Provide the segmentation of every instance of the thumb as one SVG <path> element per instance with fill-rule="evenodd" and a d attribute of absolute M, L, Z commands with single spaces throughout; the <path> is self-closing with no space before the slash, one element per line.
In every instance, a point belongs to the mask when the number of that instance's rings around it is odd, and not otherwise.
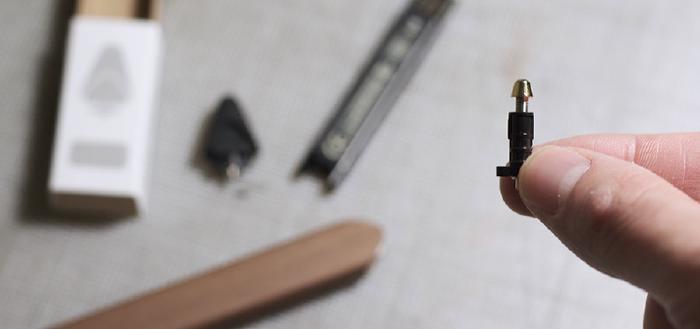
<path fill-rule="evenodd" d="M 521 198 L 530 211 L 537 217 L 571 250 L 590 265 L 610 275 L 621 278 L 650 292 L 656 299 L 669 305 L 685 298 L 698 298 L 700 287 L 689 287 L 693 282 L 698 285 L 697 275 L 700 271 L 700 205 L 688 196 L 663 179 L 649 171 L 632 163 L 587 150 L 567 147 L 546 146 L 537 150 L 523 165 L 518 178 L 518 187 Z"/>

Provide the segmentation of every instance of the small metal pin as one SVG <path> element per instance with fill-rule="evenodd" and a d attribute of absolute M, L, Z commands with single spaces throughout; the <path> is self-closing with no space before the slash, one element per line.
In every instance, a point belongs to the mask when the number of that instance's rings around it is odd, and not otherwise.
<path fill-rule="evenodd" d="M 240 178 L 241 174 L 242 174 L 241 169 L 237 164 L 230 164 L 226 169 L 226 177 L 227 179 L 234 180 Z"/>
<path fill-rule="evenodd" d="M 528 112 L 528 104 L 529 98 L 534 96 L 532 92 L 531 85 L 529 81 L 525 79 L 519 79 L 514 83 L 511 96 L 515 98 L 515 112 Z"/>

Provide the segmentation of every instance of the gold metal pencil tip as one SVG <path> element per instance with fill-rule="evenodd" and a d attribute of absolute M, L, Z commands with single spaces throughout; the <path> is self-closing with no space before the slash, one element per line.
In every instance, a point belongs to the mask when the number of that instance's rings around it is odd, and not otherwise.
<path fill-rule="evenodd" d="M 529 81 L 525 79 L 519 79 L 514 83 L 511 96 L 513 97 L 526 99 L 530 98 L 534 96 L 532 92 L 531 85 Z"/>

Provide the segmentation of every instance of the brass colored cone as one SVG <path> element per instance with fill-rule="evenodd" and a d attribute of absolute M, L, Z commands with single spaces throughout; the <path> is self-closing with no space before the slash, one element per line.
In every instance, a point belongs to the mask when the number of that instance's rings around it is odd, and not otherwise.
<path fill-rule="evenodd" d="M 534 96 L 532 92 L 531 85 L 529 81 L 525 79 L 519 79 L 514 83 L 511 97 L 524 98 L 526 99 Z"/>

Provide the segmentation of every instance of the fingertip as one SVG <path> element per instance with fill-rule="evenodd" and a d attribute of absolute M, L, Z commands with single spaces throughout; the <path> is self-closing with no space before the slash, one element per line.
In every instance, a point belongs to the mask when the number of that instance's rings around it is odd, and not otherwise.
<path fill-rule="evenodd" d="M 499 182 L 501 195 L 503 200 L 510 209 L 515 212 L 521 215 L 526 216 L 533 216 L 529 210 L 525 205 L 522 200 L 518 191 L 515 187 L 515 180 L 509 177 L 501 177 Z"/>

